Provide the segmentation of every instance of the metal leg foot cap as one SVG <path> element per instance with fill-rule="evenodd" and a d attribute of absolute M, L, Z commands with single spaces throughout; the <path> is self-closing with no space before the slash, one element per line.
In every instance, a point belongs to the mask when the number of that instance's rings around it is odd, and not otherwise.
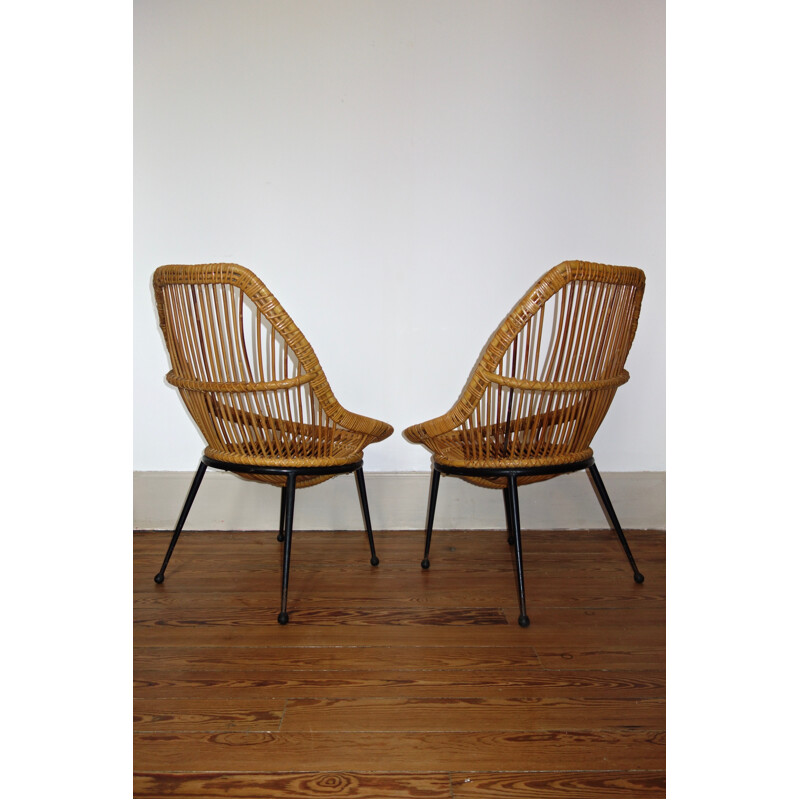
<path fill-rule="evenodd" d="M 527 628 L 530 624 L 530 618 L 526 615 L 520 615 L 518 619 L 518 623 L 520 627 Z"/>
<path fill-rule="evenodd" d="M 163 573 L 159 573 L 154 577 L 154 581 L 158 584 L 159 584 L 163 583 L 164 579 L 164 575 Z"/>
<path fill-rule="evenodd" d="M 281 533 L 280 532 L 277 536 L 277 541 L 279 542 L 283 542 L 285 539 L 285 535 Z"/>
<path fill-rule="evenodd" d="M 425 558 L 426 559 L 423 559 L 421 563 L 421 567 L 424 569 L 428 569 L 430 565 L 429 559 Z"/>
<path fill-rule="evenodd" d="M 640 584 L 644 582 L 644 577 L 640 572 L 639 574 L 638 572 L 634 574 L 634 578 L 635 582 Z"/>
<path fill-rule="evenodd" d="M 282 625 L 286 625 L 289 620 L 289 616 L 287 612 L 280 612 L 277 618 L 278 623 Z"/>
<path fill-rule="evenodd" d="M 374 566 L 378 566 L 380 562 L 378 557 L 377 556 L 373 556 L 370 561 L 371 565 Z"/>

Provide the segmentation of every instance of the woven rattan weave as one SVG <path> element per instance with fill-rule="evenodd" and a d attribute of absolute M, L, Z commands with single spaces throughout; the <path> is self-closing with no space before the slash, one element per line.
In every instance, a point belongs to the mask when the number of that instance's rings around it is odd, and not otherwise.
<path fill-rule="evenodd" d="M 642 270 L 571 260 L 551 269 L 528 290 L 489 339 L 456 403 L 445 415 L 407 428 L 403 434 L 409 441 L 423 445 L 434 455 L 424 563 L 427 569 L 439 474 L 451 474 L 483 487 L 503 489 L 510 540 L 516 543 L 521 626 L 527 625 L 518 514 L 517 486 L 547 480 L 565 472 L 587 469 L 630 560 L 637 583 L 642 581 L 593 461 L 590 444 L 608 410 L 617 389 L 630 378 L 624 367 L 637 327 L 645 282 Z"/>
<path fill-rule="evenodd" d="M 253 272 L 236 264 L 166 265 L 155 270 L 153 281 L 159 321 L 171 363 L 167 381 L 176 388 L 207 444 L 197 473 L 156 583 L 163 582 L 165 569 L 207 466 L 228 470 L 244 478 L 268 483 L 282 488 L 279 540 L 284 541 L 283 597 L 279 622 L 287 622 L 286 600 L 295 488 L 310 486 L 347 471 L 355 473 L 372 555 L 372 563 L 377 565 L 362 471 L 363 448 L 388 437 L 394 431 L 389 424 L 347 411 L 337 401 L 310 344 L 274 296 Z"/>

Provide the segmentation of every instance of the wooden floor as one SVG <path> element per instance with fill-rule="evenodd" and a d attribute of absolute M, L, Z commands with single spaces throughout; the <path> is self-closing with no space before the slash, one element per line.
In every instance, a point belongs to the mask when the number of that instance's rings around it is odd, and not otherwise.
<path fill-rule="evenodd" d="M 665 797 L 664 532 L 631 531 L 628 538 L 646 582 L 636 585 L 613 531 L 524 532 L 523 537 L 530 628 L 519 628 L 512 550 L 501 531 L 435 532 L 429 571 L 419 569 L 424 536 L 421 532 L 377 532 L 375 538 L 381 565 L 371 567 L 364 533 L 297 532 L 293 543 L 288 626 L 278 626 L 281 548 L 273 533 L 184 532 L 162 586 L 153 582 L 169 539 L 169 533 L 134 533 L 134 797 L 422 797 L 426 798 L 559 797 Z"/>

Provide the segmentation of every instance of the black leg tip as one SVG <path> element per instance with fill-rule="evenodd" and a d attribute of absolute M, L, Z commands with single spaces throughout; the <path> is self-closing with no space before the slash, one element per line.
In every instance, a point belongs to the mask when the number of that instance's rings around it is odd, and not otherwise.
<path fill-rule="evenodd" d="M 378 557 L 377 556 L 373 556 L 370 561 L 371 565 L 374 566 L 378 566 L 380 562 Z"/>
<path fill-rule="evenodd" d="M 154 577 L 154 581 L 158 584 L 159 584 L 163 583 L 164 579 L 164 574 L 160 572 Z"/>
<path fill-rule="evenodd" d="M 520 615 L 518 619 L 518 623 L 520 627 L 527 628 L 530 624 L 530 618 L 526 615 Z"/>
<path fill-rule="evenodd" d="M 424 558 L 421 563 L 421 567 L 424 569 L 428 569 L 430 565 L 428 558 Z"/>
<path fill-rule="evenodd" d="M 644 577 L 641 573 L 635 572 L 634 577 L 635 582 L 640 584 L 644 582 Z"/>
<path fill-rule="evenodd" d="M 283 533 L 279 533 L 277 536 L 277 540 L 278 542 L 282 542 L 285 540 L 285 536 Z"/>
<path fill-rule="evenodd" d="M 278 623 L 282 625 L 286 625 L 289 620 L 289 616 L 287 612 L 280 612 L 277 618 Z"/>

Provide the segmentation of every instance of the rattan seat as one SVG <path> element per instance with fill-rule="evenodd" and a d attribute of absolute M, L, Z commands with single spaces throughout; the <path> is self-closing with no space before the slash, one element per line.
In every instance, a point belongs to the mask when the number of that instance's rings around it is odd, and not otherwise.
<path fill-rule="evenodd" d="M 606 414 L 617 389 L 630 378 L 624 367 L 637 327 L 646 278 L 640 269 L 569 260 L 548 271 L 527 291 L 488 340 L 458 400 L 447 414 L 407 428 L 403 436 L 433 453 L 423 568 L 428 569 L 434 517 L 440 474 L 452 475 L 482 487 L 503 490 L 509 543 L 514 544 L 521 627 L 530 624 L 526 609 L 517 486 L 545 481 L 564 473 L 586 469 L 630 562 L 636 582 L 643 582 L 594 461 L 591 442 Z"/>
<path fill-rule="evenodd" d="M 155 270 L 153 280 L 158 316 L 172 367 L 166 380 L 176 388 L 207 444 L 160 570 L 154 580 L 160 584 L 207 467 L 230 471 L 245 479 L 266 483 L 282 488 L 278 539 L 284 543 L 280 624 L 288 623 L 287 600 L 295 489 L 311 486 L 343 473 L 354 472 L 373 564 L 379 564 L 375 550 L 363 473 L 364 447 L 388 437 L 394 430 L 386 423 L 347 411 L 337 402 L 312 347 L 274 296 L 254 273 L 236 264 L 166 265 Z"/>

